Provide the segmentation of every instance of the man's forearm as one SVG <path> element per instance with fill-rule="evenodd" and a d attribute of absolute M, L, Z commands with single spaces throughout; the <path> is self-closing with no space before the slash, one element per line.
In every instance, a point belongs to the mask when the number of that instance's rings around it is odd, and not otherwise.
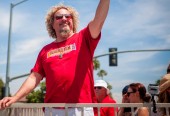
<path fill-rule="evenodd" d="M 110 0 L 100 0 L 100 2 L 97 8 L 94 20 L 96 20 L 97 23 L 98 21 L 98 23 L 103 25 L 104 22 L 107 16 L 109 8 L 110 2 Z"/>
<path fill-rule="evenodd" d="M 103 25 L 108 13 L 110 2 L 110 0 L 100 0 L 99 4 L 96 11 L 94 19 L 89 23 L 89 27 L 91 35 L 93 38 L 97 38 L 99 34 L 100 33 L 103 26 Z"/>
<path fill-rule="evenodd" d="M 34 76 L 37 74 L 31 74 L 25 81 L 17 92 L 14 96 L 15 98 L 16 96 L 17 101 L 23 97 L 29 94 L 40 82 L 41 78 L 37 77 Z"/>

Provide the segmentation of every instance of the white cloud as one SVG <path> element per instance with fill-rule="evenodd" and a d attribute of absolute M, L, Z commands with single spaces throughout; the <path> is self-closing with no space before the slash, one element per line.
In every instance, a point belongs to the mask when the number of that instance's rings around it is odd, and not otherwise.
<path fill-rule="evenodd" d="M 13 10 L 12 19 L 12 29 L 15 33 L 15 31 L 20 31 L 18 30 L 21 26 L 25 24 L 25 20 L 26 22 L 29 18 L 31 16 L 27 14 L 29 13 L 17 12 Z M 1 16 L 0 25 L 2 28 L 0 29 L 5 30 L 9 29 L 10 14 L 9 10 L 3 9 L 1 7 L 0 12 Z"/>
<path fill-rule="evenodd" d="M 2 9 L 0 7 L 0 13 L 1 17 L 0 22 L 0 28 L 1 26 L 0 30 L 4 31 L 8 29 L 9 27 L 9 14 Z"/>
<path fill-rule="evenodd" d="M 13 27 L 12 25 L 12 30 L 14 33 L 19 32 L 21 32 L 24 25 L 27 25 L 25 24 L 29 21 L 27 20 L 31 18 L 31 17 L 28 13 L 18 12 L 14 12 L 16 13 L 12 13 L 14 14 L 13 19 L 13 24 L 12 22 Z"/>
<path fill-rule="evenodd" d="M 142 52 L 144 53 L 130 53 L 126 55 L 125 55 L 122 57 L 120 57 L 121 62 L 122 60 L 121 64 L 125 64 L 133 62 L 137 62 L 151 58 L 156 54 L 156 52 L 152 52 L 148 53 Z"/>
<path fill-rule="evenodd" d="M 154 67 L 151 69 L 149 70 L 152 72 L 158 72 L 162 70 L 166 70 L 165 66 L 166 67 L 167 66 L 162 65 L 158 65 L 160 66 Z"/>
<path fill-rule="evenodd" d="M 14 50 L 16 51 L 12 52 L 12 59 L 16 59 L 14 61 L 16 62 L 21 61 L 26 59 L 23 59 L 23 56 L 31 56 L 35 55 L 36 52 L 36 57 L 39 51 L 46 42 L 47 44 L 47 41 L 50 41 L 45 37 L 35 37 L 31 39 L 21 40 L 23 41 L 17 41 L 14 45 L 13 51 Z"/>
<path fill-rule="evenodd" d="M 170 17 L 168 12 L 170 12 L 168 10 L 164 10 L 164 7 L 159 4 L 159 2 L 151 1 L 141 1 L 139 0 L 134 3 L 123 5 L 125 2 L 126 1 L 120 1 L 123 2 L 119 4 L 126 8 L 123 8 L 117 12 L 112 11 L 112 15 L 110 15 L 110 20 L 112 20 L 112 22 L 108 22 L 106 26 L 109 30 L 114 30 L 110 32 L 114 35 L 112 37 L 119 39 L 123 39 L 128 37 L 133 38 L 143 38 L 149 35 L 157 36 L 161 36 L 165 34 L 167 34 L 166 33 L 170 27 L 169 23 Z"/>
<path fill-rule="evenodd" d="M 170 34 L 168 34 L 165 38 L 168 45 L 167 47 L 169 47 L 170 43 Z"/>

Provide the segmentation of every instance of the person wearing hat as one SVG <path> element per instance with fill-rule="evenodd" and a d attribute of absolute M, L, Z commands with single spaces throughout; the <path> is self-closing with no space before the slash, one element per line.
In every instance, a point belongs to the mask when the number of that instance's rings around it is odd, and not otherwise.
<path fill-rule="evenodd" d="M 116 101 L 109 96 L 110 92 L 108 88 L 106 87 L 108 86 L 106 82 L 103 80 L 96 80 L 94 85 L 94 89 L 98 104 L 99 103 L 116 103 Z M 113 107 L 101 107 L 100 110 L 100 116 L 113 116 L 115 115 L 115 111 Z M 95 116 L 98 116 L 97 109 L 94 109 L 94 112 Z"/>
<path fill-rule="evenodd" d="M 131 116 L 131 108 L 129 107 L 124 107 L 126 108 L 122 107 L 121 107 L 118 112 L 118 116 Z M 122 103 L 129 103 L 129 100 L 127 94 L 128 89 L 129 85 L 126 85 L 122 90 Z"/>
<path fill-rule="evenodd" d="M 159 87 L 159 91 L 158 102 L 161 103 L 170 103 L 170 74 L 167 74 L 163 76 L 160 81 Z M 166 116 L 166 113 L 165 108 L 162 108 L 160 109 L 162 114 L 161 116 Z M 169 111 L 170 113 L 170 109 L 169 107 Z"/>

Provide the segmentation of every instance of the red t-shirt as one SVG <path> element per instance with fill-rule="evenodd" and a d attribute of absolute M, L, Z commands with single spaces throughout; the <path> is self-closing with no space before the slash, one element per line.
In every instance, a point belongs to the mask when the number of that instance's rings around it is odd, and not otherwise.
<path fill-rule="evenodd" d="M 51 43 L 47 45 L 41 50 L 39 54 L 36 62 L 35 65 L 31 71 L 39 73 L 42 76 L 46 78 L 46 88 L 45 103 L 90 103 L 94 102 L 95 97 L 94 90 L 93 68 L 93 59 L 94 51 L 98 43 L 101 36 L 101 34 L 99 35 L 97 39 L 93 39 L 90 34 L 89 28 L 87 27 L 86 27 L 78 33 L 76 33 L 66 40 L 58 43 L 54 42 Z"/>
<path fill-rule="evenodd" d="M 101 107 L 100 110 L 100 116 L 115 116 L 115 111 L 113 107 Z M 108 96 L 106 96 L 101 103 L 116 103 L 116 101 Z M 94 112 L 95 116 L 98 116 L 97 109 L 96 107 L 94 110 Z M 118 110 L 116 107 L 116 114 Z"/>

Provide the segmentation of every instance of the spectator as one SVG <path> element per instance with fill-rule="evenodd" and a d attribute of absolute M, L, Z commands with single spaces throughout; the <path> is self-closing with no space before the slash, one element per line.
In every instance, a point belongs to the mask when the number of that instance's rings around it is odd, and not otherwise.
<path fill-rule="evenodd" d="M 151 96 L 150 97 L 147 93 L 146 95 L 146 89 L 144 85 L 140 83 L 132 83 L 131 85 L 130 83 L 128 90 L 127 95 L 129 99 L 129 102 L 132 103 L 141 103 L 150 102 Z M 147 107 L 142 107 L 138 108 L 135 108 L 135 116 L 137 115 L 138 116 L 149 116 L 149 111 Z"/>
<path fill-rule="evenodd" d="M 158 98 L 158 103 L 170 103 L 170 74 L 167 74 L 163 76 L 160 81 L 159 90 L 160 90 Z M 161 108 L 160 111 L 161 109 L 161 116 L 166 116 L 166 113 L 165 108 Z M 170 113 L 170 109 L 169 107 L 169 111 Z"/>
<path fill-rule="evenodd" d="M 126 108 L 122 107 L 119 109 L 118 116 L 131 116 L 131 108 L 129 107 L 124 107 Z M 129 103 L 129 100 L 127 94 L 128 89 L 129 85 L 127 85 L 123 88 L 122 93 L 122 103 Z"/>
<path fill-rule="evenodd" d="M 109 96 L 110 91 L 109 90 L 107 87 L 108 87 L 107 83 L 103 80 L 96 80 L 94 86 L 94 88 L 98 104 L 99 103 L 116 103 L 116 101 Z M 116 107 L 116 111 L 115 110 L 113 107 L 101 107 L 100 110 L 100 116 L 114 116 L 115 112 L 116 112 L 117 113 L 117 109 Z M 98 116 L 97 109 L 95 109 L 95 116 Z"/>

